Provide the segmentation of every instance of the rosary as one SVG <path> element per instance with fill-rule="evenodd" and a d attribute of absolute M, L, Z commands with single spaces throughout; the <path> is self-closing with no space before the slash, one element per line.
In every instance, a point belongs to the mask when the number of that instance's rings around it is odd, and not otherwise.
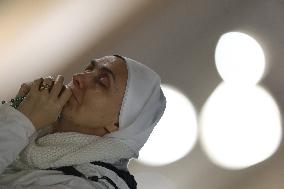
<path fill-rule="evenodd" d="M 20 104 L 25 98 L 26 97 L 16 96 L 16 97 L 12 99 L 8 102 L 7 102 L 3 100 L 2 103 L 2 104 L 9 103 L 10 103 L 10 106 L 14 107 L 16 110 Z"/>
<path fill-rule="evenodd" d="M 8 102 L 4 101 L 4 100 L 0 103 L 4 104 L 7 103 L 10 103 L 10 106 L 14 107 L 16 109 L 18 108 L 20 104 L 25 98 L 25 96 L 19 96 L 17 95 L 16 97 L 12 99 Z M 46 89 L 50 91 L 51 87 L 52 86 L 48 84 L 43 82 L 40 86 L 39 90 L 42 91 L 42 90 L 46 90 Z M 64 86 L 63 84 L 64 88 L 66 88 L 65 84 Z"/>
<path fill-rule="evenodd" d="M 25 98 L 25 96 L 16 96 L 16 97 L 12 99 L 8 102 L 7 102 L 3 100 L 2 103 L 2 104 L 9 103 L 10 103 L 10 106 L 14 107 L 16 109 L 18 108 L 20 104 Z M 39 89 L 39 90 L 43 90 L 46 89 L 50 90 L 50 85 L 46 83 L 42 83 L 42 84 Z"/>

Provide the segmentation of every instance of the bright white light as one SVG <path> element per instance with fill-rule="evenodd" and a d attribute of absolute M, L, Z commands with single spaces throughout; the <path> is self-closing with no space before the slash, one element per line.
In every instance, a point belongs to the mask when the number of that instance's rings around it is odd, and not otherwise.
<path fill-rule="evenodd" d="M 278 148 L 282 137 L 281 134 L 281 117 L 277 106 L 274 100 L 266 90 L 258 86 L 242 87 L 237 88 L 236 86 L 227 83 L 219 86 L 210 97 L 203 108 L 201 116 L 201 142 L 206 152 L 215 163 L 225 168 L 238 169 L 245 168 L 260 162 L 270 157 Z"/>
<path fill-rule="evenodd" d="M 170 179 L 163 175 L 157 173 L 151 172 L 142 172 L 140 173 L 134 174 L 137 183 L 139 183 L 138 188 L 141 189 L 175 189 L 177 188 L 175 184 Z"/>
<path fill-rule="evenodd" d="M 223 35 L 219 40 L 216 48 L 215 55 L 216 65 L 219 73 L 223 79 L 227 82 L 238 84 L 256 84 L 262 77 L 264 73 L 265 65 L 265 59 L 263 51 L 261 47 L 256 40 L 249 36 L 243 33 L 235 32 L 231 32 Z"/>
<path fill-rule="evenodd" d="M 162 118 L 152 133 L 150 138 L 140 152 L 139 161 L 146 164 L 151 165 L 163 165 L 171 163 L 180 159 L 186 155 L 193 147 L 196 141 L 197 137 L 197 122 L 196 113 L 192 104 L 187 97 L 182 94 L 181 92 L 174 88 L 166 85 L 162 85 L 162 88 L 167 99 L 167 105 L 166 109 Z"/>

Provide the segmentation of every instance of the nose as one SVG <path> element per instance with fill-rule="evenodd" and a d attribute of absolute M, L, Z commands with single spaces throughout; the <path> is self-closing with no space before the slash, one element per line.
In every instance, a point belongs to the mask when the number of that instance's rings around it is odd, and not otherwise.
<path fill-rule="evenodd" d="M 83 83 L 81 78 L 83 77 L 81 75 L 83 74 L 77 73 L 72 76 L 72 80 L 74 85 L 75 86 L 79 88 L 82 88 L 83 87 Z"/>
<path fill-rule="evenodd" d="M 75 86 L 82 89 L 82 88 L 86 87 L 86 86 L 88 83 L 91 77 L 90 74 L 86 73 L 77 73 L 75 74 L 74 74 L 72 78 L 74 86 Z"/>

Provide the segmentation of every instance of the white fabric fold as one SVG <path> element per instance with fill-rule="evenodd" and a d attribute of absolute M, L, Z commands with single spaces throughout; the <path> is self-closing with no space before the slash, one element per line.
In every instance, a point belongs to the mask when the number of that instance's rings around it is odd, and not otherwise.
<path fill-rule="evenodd" d="M 126 57 L 123 57 L 126 63 L 128 71 L 128 77 L 127 84 L 120 112 L 119 121 L 119 125 L 120 127 L 118 131 L 108 134 L 104 137 L 115 138 L 120 140 L 131 148 L 135 154 L 135 158 L 139 156 L 139 152 L 148 139 L 151 133 L 158 122 L 162 116 L 166 107 L 166 99 L 161 88 L 161 80 L 158 74 L 156 73 L 148 67 L 136 61 Z"/>

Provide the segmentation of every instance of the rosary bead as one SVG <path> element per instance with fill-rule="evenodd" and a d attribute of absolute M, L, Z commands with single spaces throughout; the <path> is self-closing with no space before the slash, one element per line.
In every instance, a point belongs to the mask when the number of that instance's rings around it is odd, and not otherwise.
<path fill-rule="evenodd" d="M 25 98 L 24 96 L 20 97 L 22 96 L 19 96 L 15 98 L 10 100 L 11 101 L 7 102 L 4 100 L 0 103 L 3 103 L 1 104 L 10 103 L 10 106 L 14 107 L 16 110 L 18 108 L 20 104 Z"/>

